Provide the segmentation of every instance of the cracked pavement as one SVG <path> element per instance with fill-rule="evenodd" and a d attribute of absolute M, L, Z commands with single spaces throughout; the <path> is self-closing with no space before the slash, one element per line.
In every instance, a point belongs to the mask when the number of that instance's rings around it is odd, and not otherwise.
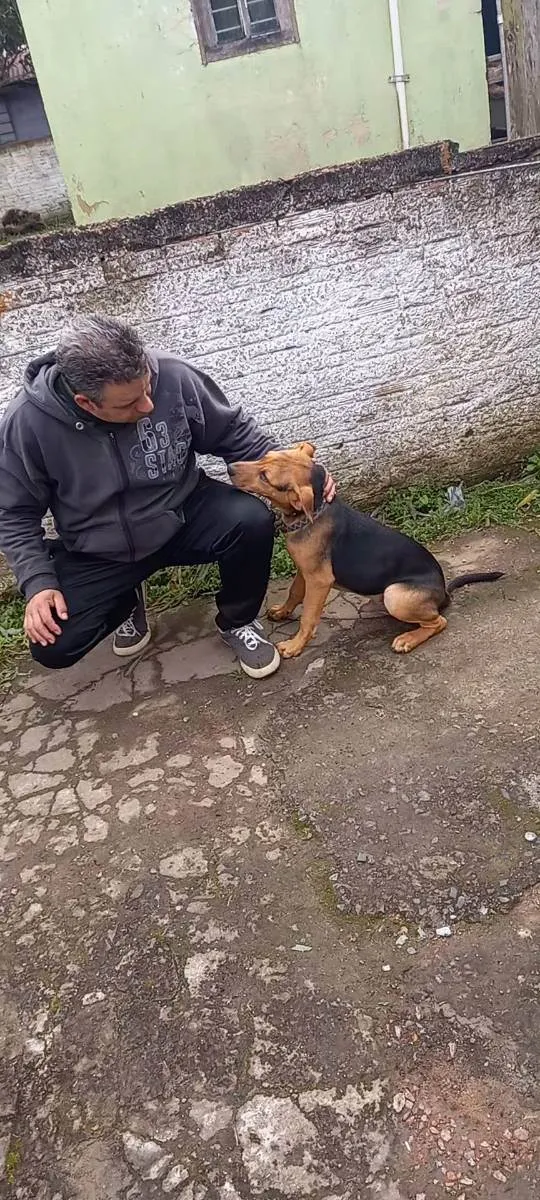
<path fill-rule="evenodd" d="M 456 541 L 441 554 L 451 571 L 485 567 L 505 570 L 504 580 L 456 594 L 447 632 L 406 658 L 391 654 L 392 620 L 361 618 L 359 599 L 335 595 L 310 650 L 262 684 L 246 680 L 212 632 L 212 608 L 204 602 L 161 619 L 156 639 L 138 662 L 119 665 L 106 644 L 71 672 L 22 675 L 1 709 L 0 872 L 2 979 L 0 1006 L 0 1193 L 18 1200 L 137 1200 L 170 1195 L 180 1200 L 241 1200 L 312 1196 L 317 1200 L 530 1200 L 539 1187 L 538 991 L 540 764 L 538 749 L 539 537 L 533 533 L 490 529 Z"/>

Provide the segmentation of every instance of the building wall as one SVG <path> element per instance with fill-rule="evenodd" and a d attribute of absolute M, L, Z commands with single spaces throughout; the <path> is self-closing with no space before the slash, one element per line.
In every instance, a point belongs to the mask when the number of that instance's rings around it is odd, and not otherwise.
<path fill-rule="evenodd" d="M 130 252 L 130 221 L 113 230 L 73 233 L 34 241 L 0 250 L 2 364 L 0 374 L 0 408 L 14 395 L 28 359 L 53 347 L 60 327 L 73 311 L 108 311 L 136 325 L 151 345 L 175 351 L 213 375 L 233 401 L 241 402 L 285 445 L 303 437 L 314 441 L 345 491 L 367 503 L 392 486 L 430 477 L 452 481 L 489 475 L 513 466 L 540 442 L 540 388 L 538 374 L 537 278 L 540 249 L 540 164 L 515 165 L 513 170 L 494 168 L 393 191 L 390 185 L 372 198 L 351 201 L 173 243 L 148 221 L 151 248 L 144 248 L 144 221 L 136 222 Z M 314 197 L 323 184 L 312 179 Z"/>
<path fill-rule="evenodd" d="M 0 218 L 10 208 L 19 208 L 39 212 L 43 218 L 69 213 L 70 209 L 66 186 L 60 169 L 52 140 L 47 138 L 23 143 L 10 143 L 0 146 Z"/>
<path fill-rule="evenodd" d="M 295 0 L 301 42 L 203 66 L 189 0 L 79 0 L 75 22 L 72 0 L 20 0 L 20 7 L 46 107 L 77 222 L 86 223 L 145 212 L 195 196 L 209 195 L 266 179 L 289 178 L 302 171 L 398 150 L 401 146 L 395 90 L 389 79 L 393 69 L 387 0 Z M 488 143 L 490 134 L 481 15 L 478 0 L 401 0 L 405 65 L 411 77 L 408 87 L 414 145 L 450 137 L 466 147 Z"/>

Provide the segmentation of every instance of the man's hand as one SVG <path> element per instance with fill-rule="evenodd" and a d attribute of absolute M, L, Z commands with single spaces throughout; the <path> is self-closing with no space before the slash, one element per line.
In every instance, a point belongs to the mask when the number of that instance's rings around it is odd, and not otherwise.
<path fill-rule="evenodd" d="M 336 494 L 336 485 L 331 475 L 327 471 L 323 494 L 324 495 L 324 499 L 327 503 L 331 503 L 334 499 Z"/>
<path fill-rule="evenodd" d="M 62 631 L 57 623 L 53 614 L 53 609 L 60 620 L 67 620 L 68 614 L 65 599 L 60 591 L 52 589 L 45 589 L 33 596 L 26 606 L 24 621 L 24 630 L 31 643 L 43 646 L 53 644 Z"/>

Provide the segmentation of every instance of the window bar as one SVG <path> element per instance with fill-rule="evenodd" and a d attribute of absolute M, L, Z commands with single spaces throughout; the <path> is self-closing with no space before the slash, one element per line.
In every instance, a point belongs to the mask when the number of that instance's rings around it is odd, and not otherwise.
<path fill-rule="evenodd" d="M 247 4 L 247 0 L 237 0 L 240 15 L 244 28 L 246 38 L 252 37 L 251 21 Z"/>
<path fill-rule="evenodd" d="M 246 0 L 248 9 L 252 37 L 264 37 L 279 31 L 279 21 L 277 13 L 275 0 Z M 256 16 L 256 10 L 261 8 L 264 15 Z"/>
<path fill-rule="evenodd" d="M 210 0 L 210 8 L 213 18 L 219 14 L 228 12 L 236 14 L 241 25 L 237 25 L 232 16 L 233 25 L 219 28 L 213 19 L 212 23 L 216 33 L 218 44 L 222 43 L 226 43 L 233 40 L 226 35 L 234 33 L 238 29 L 241 34 L 243 34 L 242 21 L 241 0 L 235 0 L 231 3 L 225 0 L 220 5 L 219 0 Z"/>

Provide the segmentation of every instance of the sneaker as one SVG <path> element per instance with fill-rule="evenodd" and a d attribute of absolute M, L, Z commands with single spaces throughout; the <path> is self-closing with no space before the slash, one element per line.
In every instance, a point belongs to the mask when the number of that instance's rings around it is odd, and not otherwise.
<path fill-rule="evenodd" d="M 262 624 L 257 620 L 238 628 L 219 632 L 226 644 L 232 649 L 239 661 L 242 669 L 248 676 L 256 679 L 263 678 L 272 674 L 277 670 L 280 664 L 280 655 L 274 644 L 265 636 Z"/>
<path fill-rule="evenodd" d="M 113 638 L 113 653 L 120 657 L 131 657 L 141 652 L 148 644 L 151 638 L 151 634 L 146 611 L 144 586 L 142 585 L 136 589 L 137 599 L 136 604 L 127 620 L 115 631 Z"/>

